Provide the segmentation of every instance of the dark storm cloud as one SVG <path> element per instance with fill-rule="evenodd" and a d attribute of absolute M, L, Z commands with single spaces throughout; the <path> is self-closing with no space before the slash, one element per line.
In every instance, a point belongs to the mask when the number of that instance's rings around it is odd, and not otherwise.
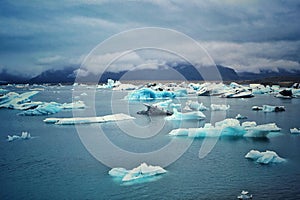
<path fill-rule="evenodd" d="M 246 0 L 242 1 L 234 0 L 219 1 L 215 0 L 205 1 L 152 1 L 148 0 L 126 1 L 67 0 L 61 1 L 10 1 L 2 0 L 0 4 L 0 57 L 0 67 L 15 70 L 22 66 L 23 70 L 37 73 L 42 70 L 51 68 L 57 68 L 82 61 L 82 56 L 87 54 L 96 45 L 112 35 L 129 29 L 148 26 L 155 26 L 174 29 L 190 36 L 204 45 L 218 63 L 232 66 L 239 71 L 248 70 L 256 71 L 260 68 L 267 68 L 276 70 L 278 67 L 299 68 L 299 53 L 300 27 L 297 22 L 300 17 L 300 2 L 295 0 L 282 1 L 278 0 L 267 0 L 263 1 L 253 0 Z"/>

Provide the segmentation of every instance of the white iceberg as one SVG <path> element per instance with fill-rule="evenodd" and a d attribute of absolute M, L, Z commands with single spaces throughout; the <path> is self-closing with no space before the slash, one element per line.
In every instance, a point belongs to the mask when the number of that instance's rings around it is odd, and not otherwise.
<path fill-rule="evenodd" d="M 201 120 L 206 118 L 206 116 L 200 111 L 194 111 L 185 113 L 179 112 L 178 111 L 175 107 L 173 110 L 173 115 L 166 117 L 164 118 L 167 120 Z"/>
<path fill-rule="evenodd" d="M 107 84 L 99 85 L 98 88 L 103 89 L 111 89 L 115 87 L 119 87 L 117 86 L 121 85 L 121 82 L 116 80 L 117 81 L 111 80 L 113 79 L 108 79 L 107 82 Z"/>
<path fill-rule="evenodd" d="M 193 101 L 189 100 L 186 102 L 186 105 L 185 110 L 192 110 L 201 111 L 205 111 L 209 109 L 207 107 L 202 104 L 204 103 L 198 103 L 197 101 Z"/>
<path fill-rule="evenodd" d="M 256 150 L 252 150 L 246 154 L 245 157 L 246 158 L 254 160 L 259 163 L 263 164 L 276 163 L 281 163 L 286 161 L 285 159 L 278 156 L 276 152 L 267 150 L 266 152 L 260 152 Z"/>
<path fill-rule="evenodd" d="M 68 125 L 81 124 L 100 123 L 117 121 L 133 119 L 135 119 L 135 118 L 125 114 L 121 113 L 119 114 L 115 114 L 97 117 L 85 117 L 67 118 L 47 118 L 43 120 L 46 123 L 53 123 L 59 125 Z"/>
<path fill-rule="evenodd" d="M 290 130 L 291 134 L 300 134 L 300 129 L 295 128 L 291 128 Z"/>
<path fill-rule="evenodd" d="M 209 123 L 205 123 L 204 127 L 196 128 L 181 128 L 172 130 L 169 134 L 169 135 L 178 136 L 186 136 L 194 138 L 198 137 L 202 138 L 203 137 L 217 137 L 221 136 L 244 137 L 265 137 L 271 132 L 277 132 L 281 130 L 275 123 L 266 124 L 260 125 L 258 125 L 254 122 L 245 122 L 240 125 L 240 123 L 237 119 L 233 119 L 229 118 L 219 122 L 216 122 L 214 127 L 213 125 Z"/>
<path fill-rule="evenodd" d="M 230 105 L 226 105 L 220 104 L 222 105 L 216 104 L 211 104 L 211 110 L 214 111 L 225 111 L 229 109 L 230 107 Z"/>
<path fill-rule="evenodd" d="M 18 139 L 22 139 L 27 140 L 25 139 L 30 139 L 31 137 L 30 133 L 26 132 L 22 132 L 21 136 L 15 135 L 12 136 L 8 135 L 7 138 L 8 138 L 7 141 L 10 142 Z"/>
<path fill-rule="evenodd" d="M 121 178 L 123 182 L 132 181 L 139 179 L 142 179 L 166 173 L 167 171 L 161 167 L 159 166 L 154 166 L 145 164 L 147 163 L 142 163 L 141 165 L 131 170 L 127 170 L 124 168 L 115 168 L 111 169 L 108 173 L 110 173 L 108 174 L 114 177 Z"/>

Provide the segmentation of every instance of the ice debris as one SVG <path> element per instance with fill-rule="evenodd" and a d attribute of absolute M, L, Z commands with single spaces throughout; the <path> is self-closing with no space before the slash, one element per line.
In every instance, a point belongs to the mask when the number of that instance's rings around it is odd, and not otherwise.
<path fill-rule="evenodd" d="M 278 156 L 276 152 L 267 150 L 266 152 L 260 152 L 256 150 L 252 150 L 246 154 L 245 157 L 245 158 L 254 160 L 255 161 L 258 163 L 264 164 L 275 163 L 281 163 L 286 161 L 285 159 Z"/>
<path fill-rule="evenodd" d="M 30 98 L 38 93 L 38 91 L 30 91 L 32 92 L 27 92 L 20 94 L 19 94 L 15 92 L 10 92 L 0 97 L 0 108 L 6 108 L 13 109 L 24 110 L 29 109 L 33 107 L 36 107 L 37 104 L 35 103 L 29 103 L 31 102 Z"/>
<path fill-rule="evenodd" d="M 188 110 L 203 111 L 209 110 L 208 109 L 207 107 L 202 104 L 204 103 L 198 103 L 197 101 L 193 101 L 189 100 L 186 102 L 186 107 L 183 109 Z"/>
<path fill-rule="evenodd" d="M 173 108 L 173 115 L 166 117 L 165 116 L 165 120 L 201 120 L 206 118 L 206 116 L 200 111 L 194 111 L 185 113 L 179 112 L 178 111 L 176 108 Z"/>
<path fill-rule="evenodd" d="M 22 132 L 21 136 L 16 135 L 10 136 L 11 135 L 6 136 L 8 137 L 7 141 L 10 142 L 18 139 L 22 139 L 27 140 L 25 139 L 30 139 L 31 137 L 30 133 L 26 132 Z"/>
<path fill-rule="evenodd" d="M 244 137 L 265 137 L 271 132 L 277 132 L 281 130 L 275 123 L 271 123 L 267 124 L 257 125 L 256 122 L 248 122 L 250 121 L 245 122 L 240 125 L 240 123 L 237 119 L 233 119 L 229 118 L 222 121 L 216 122 L 214 127 L 211 123 L 205 123 L 204 127 L 196 128 L 181 128 L 172 130 L 169 134 L 169 135 L 178 136 L 186 136 L 195 138 L 196 137 L 216 137 L 223 136 Z"/>
<path fill-rule="evenodd" d="M 66 118 L 47 118 L 43 120 L 46 123 L 53 123 L 59 125 L 68 125 L 81 124 L 100 123 L 117 121 L 133 119 L 135 119 L 135 118 L 125 114 L 121 113 L 117 114 L 115 114 L 97 117 L 84 117 Z"/>
<path fill-rule="evenodd" d="M 161 167 L 159 166 L 154 166 L 145 164 L 147 163 L 142 163 L 141 165 L 137 167 L 132 169 L 133 170 L 128 170 L 124 168 L 113 168 L 108 172 L 110 176 L 121 178 L 123 182 L 132 181 L 139 179 L 142 179 L 166 173 L 167 171 Z"/>
<path fill-rule="evenodd" d="M 137 114 L 149 115 L 171 115 L 174 113 L 168 110 L 169 106 L 170 107 L 172 100 L 167 100 L 167 101 L 156 103 L 151 105 L 149 104 L 144 103 L 144 104 L 147 108 L 147 110 L 138 111 Z"/>
<path fill-rule="evenodd" d="M 290 130 L 291 134 L 300 134 L 300 129 L 295 128 L 291 128 Z"/>
<path fill-rule="evenodd" d="M 265 112 L 280 112 L 285 111 L 285 107 L 283 106 L 276 106 L 266 105 L 261 106 L 263 107 L 258 106 L 254 106 L 253 105 L 252 110 L 258 111 L 261 110 Z"/>
<path fill-rule="evenodd" d="M 226 105 L 220 104 L 222 105 L 216 104 L 211 104 L 211 110 L 214 111 L 225 111 L 229 109 L 230 107 L 230 105 Z"/>
<path fill-rule="evenodd" d="M 237 114 L 237 116 L 235 118 L 239 120 L 243 119 L 247 119 L 247 117 L 240 114 Z"/>

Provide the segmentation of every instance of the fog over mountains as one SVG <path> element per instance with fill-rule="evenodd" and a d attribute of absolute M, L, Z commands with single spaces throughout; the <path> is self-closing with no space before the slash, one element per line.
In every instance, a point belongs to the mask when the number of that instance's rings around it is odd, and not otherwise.
<path fill-rule="evenodd" d="M 85 76 L 80 78 L 80 81 L 90 83 L 97 79 L 99 83 L 106 82 L 110 78 L 116 80 L 170 80 L 205 81 L 203 80 L 212 81 L 231 81 L 254 80 L 259 80 L 267 78 L 282 77 L 299 80 L 300 82 L 300 70 L 286 70 L 280 67 L 277 72 L 273 71 L 263 70 L 259 73 L 253 73 L 247 72 L 237 73 L 234 69 L 220 65 L 215 66 L 222 77 L 214 76 L 209 80 L 204 79 L 197 70 L 196 68 L 189 64 L 185 63 L 180 63 L 167 69 L 146 69 L 130 71 L 111 72 L 107 71 L 100 76 L 91 73 Z M 53 69 L 47 70 L 34 77 L 25 77 L 21 75 L 10 74 L 5 70 L 0 71 L 0 84 L 17 83 L 39 84 L 46 83 L 56 84 L 58 83 L 73 84 L 76 78 L 76 72 L 80 67 L 68 66 L 64 68 L 56 70 Z M 210 74 L 214 73 L 211 68 L 205 66 L 204 72 Z"/>

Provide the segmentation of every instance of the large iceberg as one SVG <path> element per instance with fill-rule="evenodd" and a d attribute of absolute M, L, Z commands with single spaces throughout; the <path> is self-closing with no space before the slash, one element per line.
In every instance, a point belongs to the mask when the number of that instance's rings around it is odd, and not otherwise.
<path fill-rule="evenodd" d="M 123 182 L 134 181 L 134 180 L 147 178 L 162 174 L 166 173 L 167 171 L 161 167 L 159 166 L 154 166 L 145 164 L 147 163 L 142 163 L 141 165 L 131 170 L 127 170 L 124 168 L 115 168 L 111 169 L 108 173 L 110 173 L 108 174 L 114 177 L 121 178 Z"/>
<path fill-rule="evenodd" d="M 169 135 L 178 136 L 186 136 L 195 138 L 196 137 L 216 137 L 222 136 L 245 137 L 265 137 L 271 132 L 277 132 L 281 130 L 275 123 L 271 123 L 267 124 L 257 125 L 256 122 L 244 122 L 241 126 L 239 120 L 230 118 L 219 122 L 216 122 L 214 127 L 211 123 L 205 123 L 204 127 L 196 128 L 181 128 L 172 130 L 169 134 Z"/>
<path fill-rule="evenodd" d="M 15 135 L 12 136 L 8 135 L 7 138 L 8 143 L 9 142 L 19 139 L 23 139 L 24 140 L 32 138 L 31 137 L 30 133 L 26 132 L 22 132 L 21 136 Z"/>
<path fill-rule="evenodd" d="M 278 112 L 285 111 L 285 107 L 283 106 L 275 106 L 267 105 L 263 105 L 262 110 L 265 112 Z"/>
<path fill-rule="evenodd" d="M 156 91 L 149 88 L 141 88 L 143 89 L 136 90 L 128 94 L 127 99 L 130 100 L 146 100 L 163 99 L 172 99 L 176 96 L 174 92 L 166 91 Z"/>
<path fill-rule="evenodd" d="M 97 117 L 85 117 L 67 118 L 47 118 L 43 120 L 46 123 L 53 123 L 59 125 L 69 125 L 80 124 L 99 123 L 109 122 L 118 121 L 124 120 L 135 119 L 135 118 L 125 114 L 121 113 L 119 114 L 115 114 Z"/>
<path fill-rule="evenodd" d="M 225 111 L 229 109 L 230 107 L 230 105 L 226 105 L 220 104 L 221 105 L 217 104 L 211 104 L 211 110 L 214 111 Z"/>
<path fill-rule="evenodd" d="M 166 117 L 164 118 L 167 120 L 201 120 L 206 118 L 206 116 L 200 111 L 194 111 L 185 113 L 179 112 L 178 111 L 176 108 L 173 108 L 173 115 Z"/>
<path fill-rule="evenodd" d="M 278 156 L 276 152 L 272 151 L 260 152 L 256 150 L 252 150 L 246 154 L 245 157 L 246 158 L 254 160 L 258 163 L 264 164 L 275 163 L 281 163 L 286 161 L 286 160 Z"/>

